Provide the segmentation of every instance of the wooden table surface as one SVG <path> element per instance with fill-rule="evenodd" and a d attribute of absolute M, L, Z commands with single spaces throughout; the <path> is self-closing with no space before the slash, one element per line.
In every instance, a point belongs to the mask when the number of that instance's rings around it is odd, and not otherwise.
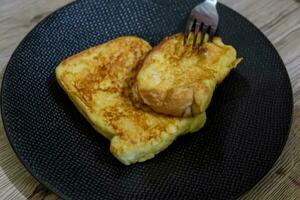
<path fill-rule="evenodd" d="M 266 35 L 276 48 L 281 56 L 288 70 L 292 84 L 294 96 L 294 109 L 293 122 L 289 138 L 282 154 L 271 171 L 250 191 L 241 198 L 244 199 L 300 199 L 300 111 L 300 0 L 219 0 L 240 13 L 246 17 L 252 22 Z M 46 16 L 58 8 L 70 3 L 73 0 L 0 0 L 0 60 L 1 80 L 7 63 L 12 53 L 18 44 L 33 27 Z M 9 144 L 4 132 L 3 126 L 1 121 L 0 126 L 0 199 L 27 199 L 38 200 L 42 199 L 49 200 L 59 198 L 41 185 L 28 173 L 17 158 Z"/>

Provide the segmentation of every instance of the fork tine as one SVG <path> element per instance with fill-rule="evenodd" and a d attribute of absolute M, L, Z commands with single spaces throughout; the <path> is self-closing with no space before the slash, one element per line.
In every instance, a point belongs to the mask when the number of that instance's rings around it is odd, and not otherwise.
<path fill-rule="evenodd" d="M 188 41 L 190 33 L 194 24 L 194 19 L 191 17 L 189 17 L 186 28 L 184 36 L 184 45 L 186 45 Z"/>
<path fill-rule="evenodd" d="M 201 25 L 199 22 L 196 22 L 194 36 L 192 47 L 194 50 L 197 39 L 198 35 Z"/>
<path fill-rule="evenodd" d="M 208 27 L 204 24 L 202 29 L 201 40 L 199 45 L 199 49 L 202 48 L 207 31 L 208 33 L 208 28 L 210 27 Z"/>
<path fill-rule="evenodd" d="M 211 27 L 210 30 L 209 37 L 209 41 L 212 42 L 213 40 L 214 35 L 215 37 L 216 29 L 212 27 Z"/>

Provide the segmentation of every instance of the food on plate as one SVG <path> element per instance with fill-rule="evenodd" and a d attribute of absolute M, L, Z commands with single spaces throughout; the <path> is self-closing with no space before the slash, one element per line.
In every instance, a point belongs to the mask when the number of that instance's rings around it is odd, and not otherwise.
<path fill-rule="evenodd" d="M 183 45 L 184 34 L 180 33 L 166 38 L 151 51 L 145 59 L 137 76 L 133 90 L 135 94 L 136 101 L 140 101 L 152 108 L 155 112 L 178 117 L 188 117 L 197 115 L 204 112 L 210 103 L 215 88 L 217 84 L 221 83 L 231 70 L 237 66 L 241 59 L 237 59 L 237 54 L 235 48 L 229 45 L 225 45 L 219 37 L 214 37 L 212 42 L 207 43 L 207 36 L 202 49 L 197 48 L 193 49 L 192 44 L 194 37 L 192 33 L 186 46 Z M 197 44 L 201 43 L 198 40 Z"/>
<path fill-rule="evenodd" d="M 152 48 L 146 41 L 136 37 L 129 36 L 115 39 L 98 46 L 88 49 L 61 62 L 55 71 L 57 80 L 72 101 L 80 112 L 94 128 L 98 132 L 111 141 L 110 150 L 113 155 L 124 164 L 127 165 L 137 162 L 141 162 L 154 157 L 158 153 L 165 149 L 179 136 L 189 132 L 195 132 L 204 126 L 206 119 L 205 111 L 192 117 L 175 117 L 169 116 L 155 112 L 147 106 L 142 103 L 135 105 L 133 99 L 136 94 L 132 93 L 132 86 L 135 82 L 135 78 L 141 64 Z"/>

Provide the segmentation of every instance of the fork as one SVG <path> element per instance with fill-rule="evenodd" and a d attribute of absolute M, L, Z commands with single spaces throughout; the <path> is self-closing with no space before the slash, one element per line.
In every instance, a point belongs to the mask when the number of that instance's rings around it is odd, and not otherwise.
<path fill-rule="evenodd" d="M 192 45 L 193 49 L 196 47 L 196 44 L 199 31 L 201 31 L 201 36 L 200 43 L 198 47 L 201 48 L 204 42 L 205 36 L 208 33 L 209 37 L 208 41 L 212 42 L 212 39 L 216 32 L 218 25 L 219 20 L 219 16 L 216 8 L 217 0 L 205 0 L 205 1 L 199 4 L 195 7 L 192 10 L 187 22 L 186 28 L 184 36 L 184 45 L 186 45 L 188 41 L 190 33 L 194 30 L 194 37 Z"/>

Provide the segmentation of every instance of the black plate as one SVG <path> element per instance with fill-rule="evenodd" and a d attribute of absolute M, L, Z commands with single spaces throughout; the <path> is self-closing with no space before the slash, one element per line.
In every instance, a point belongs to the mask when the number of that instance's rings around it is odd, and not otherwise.
<path fill-rule="evenodd" d="M 149 41 L 154 45 L 166 36 L 183 30 L 186 17 L 199 0 L 138 0 L 86 0 L 73 3 L 54 13 L 41 22 L 22 42 L 14 53 L 7 67 L 3 81 L 2 96 L 2 115 L 7 135 L 16 153 L 25 166 L 40 182 L 65 199 L 228 199 L 235 198 L 251 188 L 268 172 L 280 154 L 286 141 L 291 121 L 293 103 L 290 81 L 285 67 L 276 50 L 260 31 L 239 14 L 221 4 L 217 5 L 220 15 L 219 34 L 223 37 L 224 41 L 235 46 L 240 56 L 244 57 L 243 61 L 217 89 L 207 113 L 208 119 L 206 126 L 199 133 L 189 134 L 180 138 L 166 150 L 147 162 L 132 165 L 127 167 L 118 162 L 109 152 L 109 141 L 97 134 L 76 109 L 56 82 L 53 72 L 58 63 L 65 58 L 89 47 L 123 35 L 137 35 Z"/>

